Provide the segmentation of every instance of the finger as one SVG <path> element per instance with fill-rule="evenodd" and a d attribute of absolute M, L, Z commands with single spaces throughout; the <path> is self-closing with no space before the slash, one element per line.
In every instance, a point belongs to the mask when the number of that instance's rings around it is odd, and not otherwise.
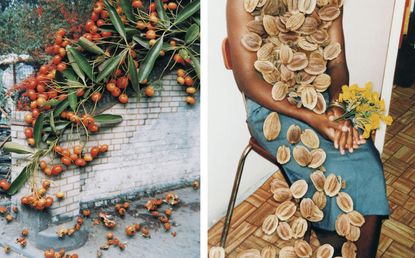
<path fill-rule="evenodd" d="M 366 139 L 362 136 L 364 135 L 360 135 L 359 139 L 360 137 L 360 144 L 365 144 L 366 143 Z"/>
<path fill-rule="evenodd" d="M 353 134 L 353 147 L 354 149 L 358 148 L 358 146 L 360 143 L 359 134 L 356 128 L 353 128 L 352 132 Z"/>
<path fill-rule="evenodd" d="M 339 130 L 335 130 L 334 145 L 335 148 L 338 149 L 339 149 L 339 144 L 342 132 Z"/>
<path fill-rule="evenodd" d="M 350 153 L 353 153 L 353 133 L 351 129 L 347 134 L 348 134 L 347 137 L 347 147 Z"/>
<path fill-rule="evenodd" d="M 335 116 L 333 111 L 332 110 L 328 110 L 330 111 L 327 111 L 327 116 L 330 121 L 334 121 L 335 120 Z"/>
<path fill-rule="evenodd" d="M 341 155 L 344 155 L 345 153 L 345 148 L 347 137 L 347 133 L 342 133 L 340 138 L 339 145 Z"/>

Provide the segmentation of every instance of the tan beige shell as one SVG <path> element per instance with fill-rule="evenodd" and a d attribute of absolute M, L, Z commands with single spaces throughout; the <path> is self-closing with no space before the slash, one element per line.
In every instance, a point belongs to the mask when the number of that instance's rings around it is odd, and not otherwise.
<path fill-rule="evenodd" d="M 317 3 L 318 8 L 319 7 L 323 7 L 329 4 L 330 2 L 330 0 L 318 0 L 316 1 Z"/>
<path fill-rule="evenodd" d="M 225 258 L 225 251 L 223 247 L 212 247 L 209 251 L 209 258 Z"/>
<path fill-rule="evenodd" d="M 327 202 L 327 198 L 324 192 L 320 191 L 316 191 L 313 196 L 312 199 L 316 206 L 321 210 L 323 210 L 326 206 Z"/>
<path fill-rule="evenodd" d="M 253 249 L 247 249 L 249 250 L 244 250 L 240 252 L 237 256 L 237 258 L 261 258 L 261 255 L 259 250 Z"/>
<path fill-rule="evenodd" d="M 319 29 L 314 32 L 314 33 L 310 35 L 310 39 L 314 42 L 318 44 L 322 44 L 329 40 L 329 35 L 327 31 L 328 30 L 320 29 Z"/>
<path fill-rule="evenodd" d="M 312 158 L 309 150 L 303 146 L 295 146 L 293 150 L 293 156 L 296 161 L 300 166 L 305 167 L 309 165 L 307 164 L 310 164 Z"/>
<path fill-rule="evenodd" d="M 278 257 L 281 258 L 298 258 L 294 250 L 294 247 L 292 246 L 286 246 L 284 247 L 280 250 L 279 255 Z"/>
<path fill-rule="evenodd" d="M 294 250 L 297 256 L 301 258 L 307 258 L 311 257 L 313 251 L 310 245 L 306 241 L 302 240 L 297 240 L 294 245 Z"/>
<path fill-rule="evenodd" d="M 327 5 L 323 7 L 318 11 L 318 14 L 321 20 L 326 21 L 332 21 L 339 17 L 341 13 L 341 12 L 338 6 L 334 5 Z"/>
<path fill-rule="evenodd" d="M 298 41 L 297 45 L 299 45 L 297 46 L 304 50 L 310 52 L 314 51 L 318 48 L 318 44 L 312 43 L 308 41 L 304 38 L 302 38 Z"/>
<path fill-rule="evenodd" d="M 311 35 L 316 32 L 319 26 L 317 19 L 311 16 L 307 16 L 303 24 L 297 31 L 298 32 L 304 35 Z"/>
<path fill-rule="evenodd" d="M 332 258 L 334 254 L 334 248 L 329 244 L 324 244 L 317 248 L 316 253 L 316 258 Z"/>
<path fill-rule="evenodd" d="M 352 211 L 353 211 L 353 201 L 349 194 L 348 194 L 344 192 L 339 192 L 336 198 L 336 202 L 338 206 L 343 212 L 348 213 Z"/>
<path fill-rule="evenodd" d="M 277 35 L 278 35 L 279 31 L 277 26 L 275 17 L 270 15 L 265 15 L 263 18 L 263 26 L 268 35 L 272 36 Z"/>
<path fill-rule="evenodd" d="M 300 127 L 298 125 L 294 124 L 290 126 L 287 131 L 287 139 L 290 144 L 296 144 L 300 141 L 300 137 L 302 132 Z"/>
<path fill-rule="evenodd" d="M 345 214 L 341 214 L 337 217 L 335 225 L 336 231 L 339 236 L 345 236 L 349 234 L 350 232 L 351 226 L 350 221 L 347 215 Z"/>
<path fill-rule="evenodd" d="M 248 31 L 252 32 L 261 36 L 266 34 L 266 32 L 263 26 L 263 22 L 258 20 L 252 20 L 247 23 L 247 27 Z"/>
<path fill-rule="evenodd" d="M 315 89 L 319 92 L 323 92 L 326 91 L 331 84 L 331 78 L 329 75 L 325 74 L 319 74 L 315 79 L 312 84 Z"/>
<path fill-rule="evenodd" d="M 297 83 L 300 84 L 304 85 L 310 84 L 315 80 L 316 76 L 311 75 L 304 71 L 299 71 L 301 72 L 296 73 L 296 77 L 295 78 Z"/>
<path fill-rule="evenodd" d="M 280 50 L 280 60 L 282 64 L 287 64 L 291 62 L 293 58 L 293 54 L 294 55 L 292 50 L 288 45 L 284 44 L 282 44 Z"/>
<path fill-rule="evenodd" d="M 342 51 L 340 43 L 334 42 L 336 43 L 332 43 L 325 47 L 324 50 L 323 55 L 325 60 L 333 60 L 337 58 L 340 54 Z"/>
<path fill-rule="evenodd" d="M 321 54 L 317 52 L 312 52 L 314 53 L 311 53 L 309 58 L 309 62 L 308 66 L 304 70 L 308 73 L 312 75 L 319 75 L 325 72 L 327 68 L 326 66 L 326 62 Z"/>
<path fill-rule="evenodd" d="M 278 113 L 274 112 L 271 112 L 267 117 L 264 122 L 263 126 L 263 130 L 265 138 L 269 141 L 270 141 L 276 140 L 280 133 L 281 127 L 280 119 Z"/>
<path fill-rule="evenodd" d="M 285 65 L 281 64 L 280 68 L 281 78 L 282 81 L 287 82 L 294 79 L 295 77 L 295 76 L 294 72 L 293 72 L 286 67 Z"/>
<path fill-rule="evenodd" d="M 296 32 L 290 31 L 285 33 L 283 32 L 279 33 L 278 37 L 281 42 L 286 44 L 289 43 L 294 43 L 298 41 L 299 39 L 299 34 Z"/>
<path fill-rule="evenodd" d="M 271 192 L 274 193 L 279 189 L 284 188 L 289 189 L 289 185 L 284 181 L 280 179 L 274 179 L 270 184 Z"/>
<path fill-rule="evenodd" d="M 273 193 L 273 197 L 276 201 L 281 203 L 286 201 L 290 201 L 292 198 L 292 194 L 289 188 L 277 188 Z"/>
<path fill-rule="evenodd" d="M 280 146 L 277 151 L 277 155 L 276 156 L 278 163 L 283 164 L 285 164 L 289 162 L 291 158 L 290 148 L 284 145 L 285 146 Z"/>
<path fill-rule="evenodd" d="M 287 84 L 281 81 L 277 81 L 279 82 L 275 83 L 272 89 L 272 98 L 276 101 L 280 101 L 286 98 L 286 97 L 288 93 L 288 88 L 289 88 Z"/>
<path fill-rule="evenodd" d="M 305 20 L 305 16 L 303 13 L 299 12 L 294 14 L 288 18 L 285 25 L 286 25 L 286 28 L 292 31 L 295 31 L 299 29 L 303 24 Z"/>
<path fill-rule="evenodd" d="M 275 15 L 273 16 L 278 15 L 280 6 L 278 2 L 274 1 L 269 1 L 269 0 L 265 2 L 262 8 L 262 14 Z M 261 0 L 260 2 L 262 2 Z M 260 5 L 259 3 L 258 5 Z"/>
<path fill-rule="evenodd" d="M 346 239 L 350 241 L 355 242 L 360 238 L 360 228 L 352 225 L 350 227 L 350 233 L 346 235 Z"/>
<path fill-rule="evenodd" d="M 281 75 L 278 69 L 275 69 L 273 72 L 269 73 L 263 73 L 262 75 L 264 79 L 267 83 L 272 84 L 272 85 L 279 81 L 281 77 Z"/>
<path fill-rule="evenodd" d="M 262 38 L 257 34 L 252 32 L 248 32 L 241 37 L 241 43 L 244 47 L 246 49 L 253 52 L 258 51 L 262 44 Z"/>
<path fill-rule="evenodd" d="M 292 239 L 293 233 L 292 235 L 292 230 L 290 226 L 287 222 L 282 222 L 278 224 L 277 232 L 278 236 L 283 240 L 287 241 Z"/>
<path fill-rule="evenodd" d="M 317 93 L 313 86 L 305 86 L 302 91 L 301 94 L 301 99 L 303 106 L 309 109 L 313 110 L 315 107 L 317 103 Z"/>
<path fill-rule="evenodd" d="M 261 73 L 271 73 L 276 70 L 276 68 L 274 64 L 272 62 L 268 61 L 263 61 L 257 60 L 256 62 L 255 60 L 254 66 L 257 71 Z"/>
<path fill-rule="evenodd" d="M 319 148 L 320 149 L 315 149 L 311 151 L 312 160 L 308 167 L 316 169 L 323 165 L 326 159 L 326 153 L 323 149 Z"/>
<path fill-rule="evenodd" d="M 332 197 L 336 196 L 339 192 L 341 189 L 341 183 L 335 174 L 331 174 L 326 178 L 324 186 L 324 190 L 327 196 Z"/>
<path fill-rule="evenodd" d="M 286 27 L 284 23 L 282 21 L 280 17 L 276 17 L 275 19 L 276 25 L 279 31 L 283 33 L 286 33 L 290 31 L 286 28 Z"/>
<path fill-rule="evenodd" d="M 271 43 L 273 43 L 276 47 L 280 47 L 282 44 L 278 37 L 276 36 L 270 36 L 272 37 L 268 37 L 267 40 Z"/>
<path fill-rule="evenodd" d="M 308 228 L 308 224 L 306 220 L 303 218 L 299 217 L 292 221 L 291 226 L 291 227 L 293 234 L 293 238 L 297 239 L 302 238 L 303 238 Z"/>
<path fill-rule="evenodd" d="M 286 221 L 288 220 L 295 214 L 296 210 L 296 206 L 293 202 L 289 201 L 284 201 L 286 202 L 281 203 L 276 209 L 275 213 L 280 221 Z"/>
<path fill-rule="evenodd" d="M 313 210 L 315 205 L 311 198 L 305 198 L 301 200 L 300 205 L 300 212 L 303 218 L 307 219 L 311 218 L 313 214 Z"/>
<path fill-rule="evenodd" d="M 298 71 L 302 70 L 308 66 L 308 59 L 306 54 L 302 52 L 297 52 L 293 54 L 293 57 L 291 61 L 286 67 L 292 71 Z"/>
<path fill-rule="evenodd" d="M 274 48 L 274 44 L 272 43 L 265 43 L 265 44 L 261 46 L 261 47 L 257 52 L 257 60 L 263 61 L 267 61 L 270 60 L 273 54 Z"/>
<path fill-rule="evenodd" d="M 324 215 L 323 211 L 319 209 L 315 204 L 313 207 L 311 218 L 310 216 L 308 219 L 310 222 L 317 222 L 321 221 L 324 217 Z"/>
<path fill-rule="evenodd" d="M 299 11 L 304 13 L 307 14 L 311 14 L 315 10 L 316 4 L 316 0 L 299 0 L 298 3 L 298 7 Z"/>
<path fill-rule="evenodd" d="M 266 235 L 270 235 L 274 233 L 276 230 L 278 226 L 279 220 L 278 222 L 278 217 L 275 215 L 269 215 L 264 221 L 262 225 L 262 230 Z"/>
<path fill-rule="evenodd" d="M 246 11 L 250 13 L 254 11 L 260 1 L 261 0 L 244 0 L 244 7 Z"/>
<path fill-rule="evenodd" d="M 257 3 L 257 8 L 264 7 L 262 6 L 266 5 L 269 0 L 260 0 L 258 4 Z"/>
<path fill-rule="evenodd" d="M 322 114 L 326 112 L 327 108 L 327 104 L 325 99 L 323 95 L 319 92 L 317 92 L 317 103 L 313 111 L 318 114 Z"/>
<path fill-rule="evenodd" d="M 344 0 L 330 0 L 330 4 L 332 4 L 338 6 L 339 8 L 343 6 L 344 2 Z"/>
<path fill-rule="evenodd" d="M 261 250 L 261 258 L 275 258 L 277 255 L 277 249 L 273 246 L 267 246 Z"/>
<path fill-rule="evenodd" d="M 320 144 L 320 141 L 318 135 L 311 129 L 305 129 L 303 133 L 302 133 L 300 137 L 302 142 L 305 146 L 309 148 L 314 149 L 318 148 Z"/>
<path fill-rule="evenodd" d="M 319 170 L 317 170 L 311 174 L 310 177 L 313 184 L 317 191 L 323 191 L 324 189 L 325 181 L 326 179 L 323 172 Z"/>
<path fill-rule="evenodd" d="M 349 218 L 351 225 L 358 227 L 362 227 L 365 222 L 365 219 L 363 215 L 357 211 L 352 211 L 346 215 L 350 216 L 349 217 Z"/>
<path fill-rule="evenodd" d="M 347 241 L 342 246 L 341 253 L 343 258 L 356 258 L 357 254 L 357 248 L 355 244 L 353 242 Z"/>
<path fill-rule="evenodd" d="M 292 195 L 294 198 L 299 199 L 303 197 L 307 192 L 308 188 L 308 185 L 306 181 L 304 180 L 298 180 L 293 183 L 290 188 Z"/>
<path fill-rule="evenodd" d="M 287 7 L 289 12 L 293 12 L 298 10 L 298 1 L 300 0 L 285 0 L 286 2 Z"/>

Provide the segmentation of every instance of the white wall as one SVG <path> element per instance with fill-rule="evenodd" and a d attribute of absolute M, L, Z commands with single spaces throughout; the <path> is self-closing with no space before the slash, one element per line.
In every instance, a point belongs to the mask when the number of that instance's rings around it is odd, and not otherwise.
<path fill-rule="evenodd" d="M 225 214 L 239 156 L 243 148 L 248 143 L 249 136 L 245 122 L 245 113 L 241 96 L 234 82 L 232 72 L 224 69 L 221 53 L 221 42 L 226 36 L 226 22 L 225 17 L 226 1 L 208 1 L 209 22 L 208 35 L 208 95 L 209 99 L 208 112 L 208 172 L 209 176 L 208 209 L 208 217 L 209 227 Z M 363 84 L 371 80 L 377 90 L 381 89 L 386 58 L 391 20 L 395 1 L 387 0 L 368 0 L 364 1 L 350 0 L 345 0 L 344 21 L 344 27 L 346 38 L 347 59 L 351 75 L 351 82 Z M 239 200 L 243 200 L 250 194 L 270 175 L 276 171 L 275 167 L 255 154 L 251 154 L 245 169 L 239 194 Z"/>

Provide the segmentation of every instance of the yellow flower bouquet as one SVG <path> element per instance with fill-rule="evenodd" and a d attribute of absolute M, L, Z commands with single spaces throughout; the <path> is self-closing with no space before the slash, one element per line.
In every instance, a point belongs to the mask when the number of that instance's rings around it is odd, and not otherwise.
<path fill-rule="evenodd" d="M 368 82 L 362 89 L 355 84 L 350 86 L 344 85 L 342 88 L 342 92 L 339 96 L 339 103 L 345 108 L 345 113 L 339 119 L 350 119 L 355 127 L 363 130 L 363 137 L 367 139 L 370 137 L 372 131 L 378 129 L 382 120 L 387 125 L 391 125 L 393 121 L 392 117 L 388 115 L 385 115 L 385 105 L 384 100 L 380 99 L 380 96 L 378 92 L 372 90 L 372 83 Z"/>

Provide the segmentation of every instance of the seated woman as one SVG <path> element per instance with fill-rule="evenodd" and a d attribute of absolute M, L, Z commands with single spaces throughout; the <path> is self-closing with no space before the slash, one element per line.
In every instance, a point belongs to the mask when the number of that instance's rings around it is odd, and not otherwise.
<path fill-rule="evenodd" d="M 362 226 L 360 238 L 356 243 L 358 251 L 357 256 L 364 258 L 375 257 L 380 234 L 382 218 L 389 214 L 389 207 L 387 199 L 383 168 L 379 154 L 371 140 L 365 140 L 349 120 L 337 120 L 345 112 L 338 102 L 341 86 L 349 84 L 349 74 L 344 51 L 345 47 L 342 23 L 342 1 L 331 0 L 332 5 L 338 4 L 337 8 L 321 11 L 324 6 L 302 6 L 300 12 L 294 0 L 243 1 L 239 0 L 228 0 L 227 13 L 228 38 L 232 68 L 237 85 L 247 99 L 248 125 L 253 136 L 267 151 L 275 155 L 279 147 L 284 145 L 293 148 L 286 138 L 288 128 L 292 125 L 298 125 L 302 130 L 311 129 L 317 133 L 320 141 L 320 147 L 326 152 L 327 156 L 324 166 L 328 173 L 333 173 L 342 178 L 348 186 L 343 190 L 354 199 L 354 209 L 364 215 L 366 223 Z M 336 204 L 336 198 L 328 198 L 323 220 L 312 224 L 321 243 L 329 243 L 339 249 L 345 240 L 335 233 L 335 222 L 341 211 Z M 311 99 L 301 98 L 301 87 L 317 86 L 313 81 L 319 75 L 326 73 L 325 79 L 332 77 L 327 89 L 317 91 L 325 98 L 317 105 L 313 99 L 316 93 L 311 94 Z M 301 179 L 307 180 L 311 188 L 310 174 L 316 170 L 300 166 L 292 157 L 289 162 L 282 165 L 291 182 Z M 263 128 L 264 121 L 271 112 L 278 112 L 282 128 L 277 139 L 269 141 L 264 135 Z M 260 56 L 261 60 L 270 61 L 261 68 L 261 63 L 254 65 L 258 58 L 257 51 L 267 43 L 269 57 Z M 274 84 L 280 84 L 282 88 L 273 94 Z M 325 60 L 312 62 L 310 57 Z M 283 46 L 288 53 L 281 54 Z M 293 53 L 298 59 L 293 63 Z M 266 67 L 270 62 L 276 67 Z M 262 6 L 248 6 L 257 3 Z M 323 51 L 329 45 L 333 48 Z M 268 52 L 262 49 L 261 55 Z M 296 14 L 295 19 L 289 19 Z M 305 57 L 309 60 L 300 60 Z"/>

